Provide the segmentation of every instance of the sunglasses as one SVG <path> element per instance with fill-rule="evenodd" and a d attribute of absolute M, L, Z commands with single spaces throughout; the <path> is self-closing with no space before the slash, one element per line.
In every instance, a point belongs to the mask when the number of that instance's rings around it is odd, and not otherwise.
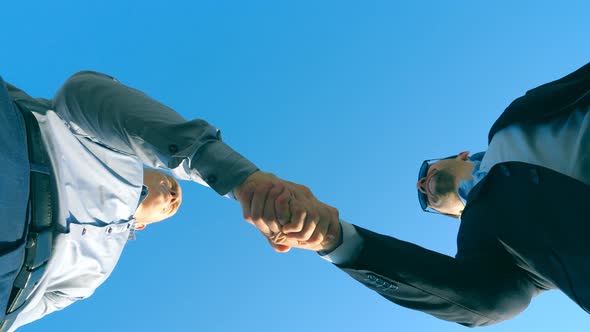
<path fill-rule="evenodd" d="M 431 166 L 439 161 L 448 159 L 452 159 L 457 157 L 457 155 L 453 155 L 445 158 L 441 158 L 425 160 L 422 163 L 418 175 L 418 181 L 423 178 L 426 177 Z M 429 205 L 428 200 L 428 196 L 424 193 L 417 189 L 418 195 L 418 200 L 420 204 L 421 209 L 425 212 L 436 214 L 448 215 L 449 214 L 442 213 L 434 209 Z M 455 217 L 457 216 L 452 216 Z"/>

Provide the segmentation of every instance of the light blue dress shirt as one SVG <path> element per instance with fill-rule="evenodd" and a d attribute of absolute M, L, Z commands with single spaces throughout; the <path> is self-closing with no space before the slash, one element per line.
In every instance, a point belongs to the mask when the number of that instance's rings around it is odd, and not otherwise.
<path fill-rule="evenodd" d="M 37 119 L 53 170 L 59 204 L 53 250 L 45 273 L 13 325 L 12 330 L 87 297 L 110 276 L 129 238 L 133 237 L 135 210 L 147 193 L 143 184 L 143 165 L 169 170 L 176 178 L 194 181 L 213 188 L 221 195 L 225 195 L 256 170 L 255 166 L 221 141 L 219 130 L 202 120 L 186 121 L 179 114 L 142 93 L 126 86 L 108 76 L 92 72 L 82 72 L 70 78 L 52 100 L 33 99 L 14 87 L 9 87 L 10 94 L 16 102 L 32 111 Z"/>
<path fill-rule="evenodd" d="M 459 196 L 465 201 L 471 189 L 486 176 L 494 165 L 504 162 L 522 162 L 548 168 L 590 185 L 590 108 L 581 109 L 553 118 L 550 122 L 538 124 L 513 124 L 501 130 L 495 134 L 485 153 L 478 153 L 474 160 L 473 180 L 460 182 Z M 341 221 L 343 233 L 343 243 L 330 253 L 321 257 L 335 264 L 344 264 L 354 260 L 362 247 L 362 239 L 351 224 Z"/>

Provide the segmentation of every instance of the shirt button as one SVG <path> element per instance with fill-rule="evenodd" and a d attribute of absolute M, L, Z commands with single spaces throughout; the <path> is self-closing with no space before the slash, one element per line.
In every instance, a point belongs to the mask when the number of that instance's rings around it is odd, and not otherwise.
<path fill-rule="evenodd" d="M 178 149 L 177 145 L 171 144 L 173 145 L 169 145 L 168 150 L 169 148 L 169 152 L 174 153 L 178 152 Z"/>
<path fill-rule="evenodd" d="M 208 184 L 215 184 L 217 180 L 217 177 L 215 175 L 211 175 L 206 178 Z"/>
<path fill-rule="evenodd" d="M 80 234 L 85 235 L 87 231 L 85 227 L 84 229 L 83 227 L 82 232 L 82 233 Z"/>
<path fill-rule="evenodd" d="M 110 235 L 111 234 L 113 229 L 111 228 L 113 227 L 109 227 L 107 231 Z"/>

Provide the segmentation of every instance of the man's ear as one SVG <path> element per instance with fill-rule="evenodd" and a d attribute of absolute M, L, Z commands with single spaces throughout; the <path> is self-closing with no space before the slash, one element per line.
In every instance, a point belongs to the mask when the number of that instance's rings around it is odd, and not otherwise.
<path fill-rule="evenodd" d="M 467 161 L 465 160 L 469 160 L 469 151 L 462 151 L 464 152 L 460 152 L 457 157 L 462 160 Z"/>
<path fill-rule="evenodd" d="M 135 228 L 136 231 L 142 230 L 146 228 L 146 225 L 141 223 L 136 223 Z"/>

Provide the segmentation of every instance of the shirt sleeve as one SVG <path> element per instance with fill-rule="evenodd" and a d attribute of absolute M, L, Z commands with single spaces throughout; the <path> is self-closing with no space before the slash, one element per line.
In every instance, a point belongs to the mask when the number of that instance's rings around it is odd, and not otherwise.
<path fill-rule="evenodd" d="M 319 256 L 332 263 L 340 265 L 346 264 L 353 261 L 361 250 L 363 243 L 362 238 L 358 234 L 354 226 L 353 225 L 342 220 L 340 221 L 342 232 L 342 242 L 339 246 L 329 253 Z"/>
<path fill-rule="evenodd" d="M 192 180 L 212 188 L 221 195 L 225 195 L 241 183 L 251 174 L 257 170 L 256 166 L 231 148 L 222 141 L 220 131 L 205 121 L 199 119 L 188 121 L 172 109 L 151 98 L 142 92 L 124 85 L 112 77 L 94 72 L 87 71 L 77 73 L 67 80 L 51 102 L 51 106 L 67 124 L 75 135 L 90 139 L 118 152 L 137 156 L 147 166 L 168 169 L 179 179 Z"/>
<path fill-rule="evenodd" d="M 75 298 L 64 296 L 58 292 L 46 292 L 44 295 L 36 306 L 29 308 L 28 307 L 18 315 L 16 319 L 8 331 L 10 332 L 14 331 L 20 327 L 40 319 L 45 316 L 51 313 L 62 309 L 82 298 Z"/>

